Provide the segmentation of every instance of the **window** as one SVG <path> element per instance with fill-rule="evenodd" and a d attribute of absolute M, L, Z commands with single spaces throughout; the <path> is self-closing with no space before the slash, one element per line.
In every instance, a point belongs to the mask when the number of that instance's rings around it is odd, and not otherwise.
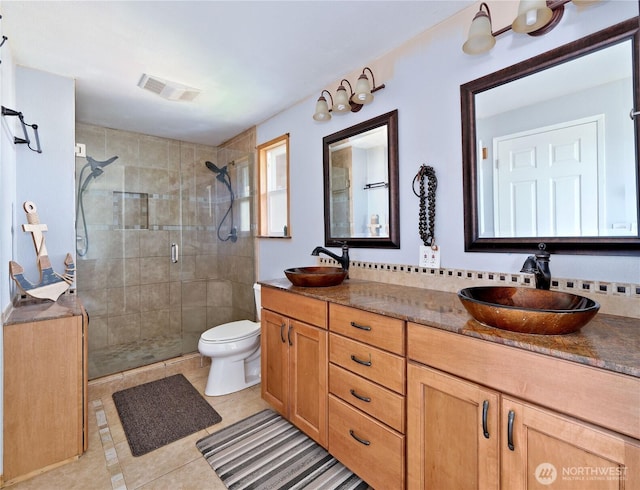
<path fill-rule="evenodd" d="M 291 237 L 289 219 L 289 134 L 280 137 L 258 146 L 259 172 L 258 178 L 259 198 L 259 236 L 268 237 Z"/>
<path fill-rule="evenodd" d="M 251 188 L 250 172 L 249 157 L 245 157 L 240 160 L 235 160 L 236 180 L 236 199 L 239 211 L 238 213 L 240 221 L 238 231 L 247 234 L 251 231 Z"/>

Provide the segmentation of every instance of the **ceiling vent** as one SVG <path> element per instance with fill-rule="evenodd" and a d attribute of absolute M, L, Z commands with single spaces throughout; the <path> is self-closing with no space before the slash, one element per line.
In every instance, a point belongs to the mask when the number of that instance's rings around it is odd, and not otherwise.
<path fill-rule="evenodd" d="M 151 75 L 143 74 L 138 84 L 139 87 L 154 93 L 168 100 L 177 101 L 192 101 L 197 97 L 200 92 L 200 90 L 180 84 L 180 83 L 168 81 Z"/>

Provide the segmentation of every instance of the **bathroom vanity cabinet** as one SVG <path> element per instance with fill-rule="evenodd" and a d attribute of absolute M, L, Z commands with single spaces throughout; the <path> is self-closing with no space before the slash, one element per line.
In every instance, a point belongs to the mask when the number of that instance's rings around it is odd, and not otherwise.
<path fill-rule="evenodd" d="M 637 403 L 639 384 L 635 378 L 575 364 L 415 324 L 408 323 L 408 395 L 407 464 L 408 489 L 455 488 L 519 489 L 538 488 L 554 483 L 553 488 L 582 490 L 632 488 L 640 482 L 640 442 L 638 436 L 640 417 Z"/>
<path fill-rule="evenodd" d="M 326 302 L 268 288 L 263 288 L 261 294 L 262 304 L 261 327 L 261 388 L 262 396 L 272 407 L 322 446 L 327 448 L 327 374 L 328 370 L 327 353 L 327 306 Z"/>
<path fill-rule="evenodd" d="M 292 381 L 284 378 L 292 370 L 287 335 L 302 325 L 328 333 L 327 357 L 304 354 L 314 362 L 304 373 L 317 396 L 313 401 L 328 412 L 328 451 L 374 488 L 422 489 L 439 488 L 520 489 L 549 487 L 573 490 L 638 488 L 640 481 L 640 374 L 635 347 L 640 339 L 639 320 L 601 314 L 575 336 L 541 336 L 506 333 L 470 320 L 455 294 L 366 281 L 350 281 L 334 288 L 294 288 L 285 280 L 263 283 L 262 370 L 263 397 L 283 413 L 289 410 Z M 328 368 L 328 390 L 319 374 Z"/>
<path fill-rule="evenodd" d="M 70 461 L 80 456 L 87 449 L 87 318 L 79 299 L 74 295 L 64 295 L 55 302 L 36 302 L 14 308 L 3 328 L 4 354 L 4 463 L 3 483 L 10 483 L 24 479 L 34 474 Z"/>
<path fill-rule="evenodd" d="M 405 449 L 405 394 L 406 374 L 404 321 L 336 304 L 329 304 L 329 393 L 329 452 L 374 488 L 404 488 Z"/>

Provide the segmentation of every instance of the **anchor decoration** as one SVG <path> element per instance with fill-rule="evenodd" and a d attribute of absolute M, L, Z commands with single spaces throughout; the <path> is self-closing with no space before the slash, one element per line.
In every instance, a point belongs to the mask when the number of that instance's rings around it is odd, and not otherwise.
<path fill-rule="evenodd" d="M 22 292 L 34 298 L 56 301 L 62 293 L 68 290 L 74 280 L 75 272 L 75 266 L 72 256 L 68 253 L 65 259 L 65 272 L 62 276 L 53 270 L 47 253 L 43 232 L 48 230 L 47 225 L 40 223 L 35 203 L 27 200 L 23 206 L 27 216 L 28 223 L 22 225 L 23 231 L 31 233 L 37 256 L 37 263 L 40 273 L 40 282 L 36 285 L 25 278 L 23 267 L 13 261 L 9 262 L 10 274 Z"/>

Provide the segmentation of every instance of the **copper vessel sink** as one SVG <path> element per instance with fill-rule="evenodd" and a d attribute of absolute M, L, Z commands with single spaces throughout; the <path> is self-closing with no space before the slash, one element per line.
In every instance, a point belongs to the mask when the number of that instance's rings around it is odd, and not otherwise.
<path fill-rule="evenodd" d="M 349 272 L 341 268 L 335 267 L 315 266 L 317 267 L 307 267 L 291 268 L 284 271 L 286 276 L 295 286 L 308 287 L 327 287 L 341 284 Z"/>
<path fill-rule="evenodd" d="M 472 287 L 459 290 L 458 296 L 463 305 L 474 319 L 489 326 L 521 333 L 555 335 L 575 332 L 588 323 L 597 313 L 600 307 L 597 302 L 582 296 L 562 292 L 520 287 Z"/>

